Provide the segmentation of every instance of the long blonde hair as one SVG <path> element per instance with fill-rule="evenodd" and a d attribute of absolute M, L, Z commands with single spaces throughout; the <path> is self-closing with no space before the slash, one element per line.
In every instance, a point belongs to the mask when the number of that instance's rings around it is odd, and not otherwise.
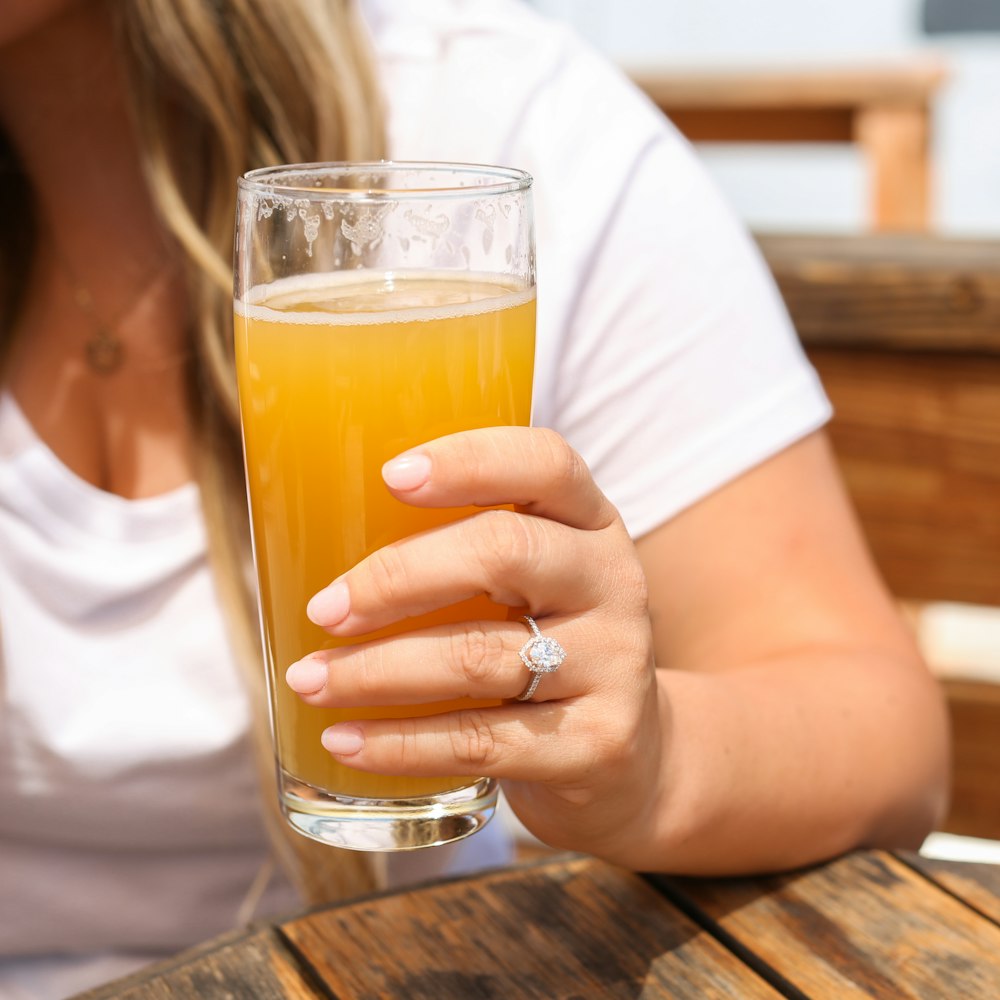
<path fill-rule="evenodd" d="M 249 551 L 249 532 L 245 516 L 246 498 L 239 439 L 232 329 L 232 258 L 235 178 L 252 167 L 285 162 L 376 159 L 384 155 L 383 110 L 363 24 L 351 0 L 130 0 L 117 8 L 147 184 L 160 217 L 186 256 L 195 358 L 190 386 L 197 445 L 199 479 L 216 575 L 239 659 L 244 665 L 256 712 L 254 732 L 269 830 L 279 860 L 308 899 L 319 902 L 372 888 L 374 873 L 363 857 L 322 847 L 291 831 L 278 814 Z"/>
<path fill-rule="evenodd" d="M 188 292 L 192 356 L 188 391 L 196 445 L 196 467 L 208 529 L 210 555 L 237 656 L 243 665 L 255 712 L 254 734 L 267 822 L 276 857 L 308 900 L 320 901 L 365 891 L 375 885 L 374 866 L 363 856 L 327 848 L 292 832 L 278 813 L 250 554 L 232 342 L 232 255 L 236 177 L 251 168 L 285 162 L 382 158 L 384 154 L 383 110 L 364 26 L 352 0 L 127 0 L 109 4 L 124 60 L 142 163 L 151 197 L 163 225 L 182 253 Z M 35 246 L 36 224 L 8 227 L 0 240 L 0 358 L 4 357 Z M 0 132 L 0 215 L 31 204 L 30 181 L 19 172 L 12 147 Z"/>

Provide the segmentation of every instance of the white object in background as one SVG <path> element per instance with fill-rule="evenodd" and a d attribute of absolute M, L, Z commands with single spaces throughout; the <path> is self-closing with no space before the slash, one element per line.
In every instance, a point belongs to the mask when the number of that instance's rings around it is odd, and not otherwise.
<path fill-rule="evenodd" d="M 933 672 L 939 677 L 1000 683 L 1000 608 L 942 602 L 922 605 L 917 614 L 915 627 L 918 643 Z"/>
<path fill-rule="evenodd" d="M 1000 864 L 1000 841 L 954 835 L 945 833 L 932 833 L 926 839 L 920 849 L 920 855 L 927 858 L 939 860 Z"/>

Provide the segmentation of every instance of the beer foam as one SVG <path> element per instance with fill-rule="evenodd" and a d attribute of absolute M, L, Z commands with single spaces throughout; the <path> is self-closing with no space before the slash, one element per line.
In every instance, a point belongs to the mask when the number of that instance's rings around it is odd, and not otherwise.
<path fill-rule="evenodd" d="M 508 309 L 532 301 L 535 297 L 535 287 L 520 289 L 498 280 L 498 275 L 472 272 L 423 271 L 385 272 L 363 270 L 351 272 L 322 273 L 296 276 L 252 288 L 245 298 L 234 303 L 236 313 L 250 320 L 302 325 L 349 326 L 453 319 Z M 350 301 L 355 308 L 343 308 Z"/>

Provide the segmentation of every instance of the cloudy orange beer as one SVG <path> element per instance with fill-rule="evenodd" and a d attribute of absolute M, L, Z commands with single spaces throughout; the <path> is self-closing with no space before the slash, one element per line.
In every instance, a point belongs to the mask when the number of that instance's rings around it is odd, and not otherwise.
<path fill-rule="evenodd" d="M 418 778 L 364 773 L 338 764 L 321 746 L 320 735 L 328 725 L 348 719 L 423 715 L 456 709 L 466 702 L 340 710 L 306 706 L 284 683 L 285 668 L 308 652 L 341 644 L 308 620 L 305 611 L 308 598 L 373 551 L 397 539 L 472 513 L 466 509 L 429 510 L 410 507 L 391 496 L 380 475 L 386 460 L 428 440 L 460 430 L 499 425 L 527 425 L 530 419 L 535 319 L 534 290 L 511 278 L 448 271 L 403 273 L 357 270 L 296 276 L 253 288 L 235 307 L 237 365 L 250 504 L 276 750 L 282 771 L 296 782 L 337 796 L 410 800 L 470 784 L 469 777 Z M 382 635 L 453 621 L 505 617 L 507 610 L 479 597 L 373 634 Z"/>

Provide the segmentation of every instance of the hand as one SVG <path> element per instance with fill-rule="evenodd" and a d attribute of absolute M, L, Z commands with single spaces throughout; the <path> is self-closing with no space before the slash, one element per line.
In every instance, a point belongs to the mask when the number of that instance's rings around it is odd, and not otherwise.
<path fill-rule="evenodd" d="M 542 429 L 492 428 L 456 434 L 430 442 L 386 464 L 383 476 L 395 497 L 417 507 L 516 505 L 518 511 L 492 510 L 402 540 L 375 552 L 314 597 L 308 608 L 310 618 L 336 637 L 358 636 L 480 593 L 512 608 L 524 608 L 568 653 L 558 671 L 544 675 L 530 703 L 517 701 L 423 717 L 340 723 L 324 733 L 324 745 L 340 762 L 359 770 L 410 775 L 463 774 L 501 778 L 509 801 L 524 825 L 546 843 L 616 859 L 627 858 L 627 846 L 656 815 L 662 742 L 645 579 L 631 541 L 615 509 L 597 487 L 581 458 L 556 433 Z M 423 703 L 457 698 L 516 699 L 532 677 L 517 654 L 532 634 L 522 620 L 464 622 L 313 653 L 289 668 L 287 681 L 309 705 L 342 707 Z"/>

